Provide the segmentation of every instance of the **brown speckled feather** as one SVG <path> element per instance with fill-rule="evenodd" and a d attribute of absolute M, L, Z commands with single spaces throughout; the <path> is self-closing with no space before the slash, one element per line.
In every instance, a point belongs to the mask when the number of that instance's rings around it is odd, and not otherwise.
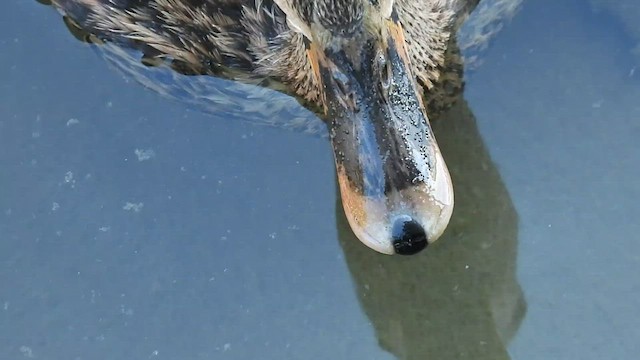
<path fill-rule="evenodd" d="M 284 85 L 283 90 L 311 103 L 318 101 L 319 92 L 306 51 L 304 36 L 290 29 L 285 14 L 273 0 L 53 0 L 54 5 L 81 28 L 103 41 L 114 42 L 143 51 L 145 61 L 156 60 L 170 63 L 175 69 L 188 74 L 208 74 L 230 78 L 249 83 L 271 85 L 264 79 L 272 79 Z M 457 24 L 455 20 L 470 10 L 477 1 L 451 0 L 396 0 L 394 5 L 404 29 L 415 74 L 420 84 L 429 89 L 438 78 L 450 36 Z M 298 7 L 302 14 L 308 13 L 308 7 L 301 6 L 302 0 L 285 0 Z"/>

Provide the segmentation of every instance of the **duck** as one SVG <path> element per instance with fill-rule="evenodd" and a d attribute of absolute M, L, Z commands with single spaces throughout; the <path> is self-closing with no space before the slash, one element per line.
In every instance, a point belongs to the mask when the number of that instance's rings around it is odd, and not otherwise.
<path fill-rule="evenodd" d="M 247 84 L 272 88 L 296 98 L 304 106 L 317 114 L 327 127 L 334 155 L 338 186 L 345 216 L 354 234 L 364 245 L 383 254 L 414 255 L 439 239 L 447 227 L 453 213 L 454 197 L 452 180 L 430 124 L 428 111 L 429 91 L 438 81 L 445 64 L 445 54 L 455 41 L 456 32 L 480 0 L 46 0 L 64 15 L 65 20 L 90 42 L 111 44 L 140 51 L 142 63 L 168 67 L 184 75 L 207 75 Z"/>

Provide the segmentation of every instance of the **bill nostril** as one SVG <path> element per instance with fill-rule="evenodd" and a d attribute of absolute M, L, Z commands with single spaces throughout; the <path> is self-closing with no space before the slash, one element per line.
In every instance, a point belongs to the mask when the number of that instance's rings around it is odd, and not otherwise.
<path fill-rule="evenodd" d="M 392 241 L 395 253 L 402 255 L 412 255 L 417 253 L 426 248 L 428 243 L 426 234 L 424 228 L 414 220 L 407 216 L 403 216 L 394 222 L 392 230 Z"/>

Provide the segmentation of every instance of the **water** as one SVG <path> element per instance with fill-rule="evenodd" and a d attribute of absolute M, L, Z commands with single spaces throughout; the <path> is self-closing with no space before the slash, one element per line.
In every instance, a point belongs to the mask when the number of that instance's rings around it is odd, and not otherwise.
<path fill-rule="evenodd" d="M 198 113 L 181 103 L 169 101 L 125 79 L 69 35 L 55 11 L 31 1 L 10 0 L 0 16 L 0 230 L 0 358 L 81 359 L 596 359 L 633 359 L 638 350 L 640 244 L 637 240 L 640 151 L 637 147 L 640 87 L 639 59 L 633 50 L 640 41 L 620 0 L 595 9 L 587 1 L 528 1 L 482 55 L 482 65 L 468 76 L 465 99 L 433 126 L 456 183 L 456 212 L 446 238 L 421 256 L 406 258 L 380 256 L 363 247 L 351 236 L 338 203 L 330 148 L 327 139 Z"/>

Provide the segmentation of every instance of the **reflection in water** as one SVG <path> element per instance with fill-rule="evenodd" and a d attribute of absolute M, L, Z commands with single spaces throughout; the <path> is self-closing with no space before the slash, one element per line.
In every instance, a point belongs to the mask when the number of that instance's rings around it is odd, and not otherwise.
<path fill-rule="evenodd" d="M 508 193 L 482 141 L 472 113 L 461 96 L 454 96 L 452 107 L 444 111 L 431 112 L 433 128 L 450 170 L 455 186 L 456 207 L 449 227 L 441 239 L 423 253 L 410 258 L 380 255 L 369 250 L 354 239 L 338 201 L 336 205 L 340 241 L 362 306 L 374 326 L 380 345 L 400 359 L 509 359 L 506 347 L 518 328 L 526 312 L 526 304 L 516 277 L 518 218 Z"/>
<path fill-rule="evenodd" d="M 483 143 L 475 123 L 475 118 L 460 95 L 460 63 L 457 56 L 448 60 L 453 70 L 444 74 L 440 88 L 455 92 L 453 96 L 437 89 L 429 95 L 429 116 L 455 185 L 456 208 L 449 226 L 443 237 L 424 253 L 410 258 L 382 255 L 371 251 L 355 238 L 344 215 L 340 199 L 336 203 L 339 238 L 363 308 L 373 324 L 381 346 L 400 359 L 509 359 L 506 347 L 518 328 L 526 312 L 526 304 L 515 274 L 518 226 L 516 213 L 508 193 Z M 102 46 L 97 49 L 119 70 L 160 94 L 182 100 L 221 116 L 234 112 L 243 114 L 244 119 L 257 119 L 260 124 L 272 119 L 286 119 L 286 125 L 315 132 L 323 125 L 320 121 L 309 122 L 309 115 L 282 116 L 291 109 L 301 110 L 294 100 L 284 95 L 280 96 L 270 90 L 207 77 L 185 77 L 166 69 L 143 66 L 135 54 L 114 46 Z M 270 107 L 247 108 L 255 102 L 232 103 L 231 99 L 244 99 L 244 91 L 251 91 L 253 98 L 268 97 L 272 99 Z M 83 41 L 86 34 L 73 33 L 74 28 L 70 26 L 72 33 Z M 280 116 L 265 115 L 265 111 L 277 112 Z M 267 123 L 280 126 L 284 124 Z"/>

